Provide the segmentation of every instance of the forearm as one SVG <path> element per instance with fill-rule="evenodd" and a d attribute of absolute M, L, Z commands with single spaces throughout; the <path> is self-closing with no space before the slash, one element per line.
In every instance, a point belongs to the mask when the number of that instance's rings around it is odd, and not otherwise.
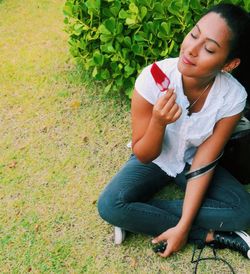
<path fill-rule="evenodd" d="M 132 143 L 132 146 L 133 152 L 137 157 L 139 160 L 145 163 L 151 162 L 153 160 L 158 157 L 160 153 L 161 153 L 163 140 L 166 126 L 164 126 L 157 124 L 152 118 L 145 133 L 142 138 L 137 141 Z"/>
<path fill-rule="evenodd" d="M 136 91 L 134 92 L 132 100 L 132 107 L 131 111 L 132 117 L 132 148 L 134 153 L 141 162 L 148 163 L 158 157 L 161 152 L 166 126 L 170 124 L 175 122 L 181 115 L 181 108 L 176 102 L 176 95 L 173 91 L 169 89 L 166 93 L 161 96 L 154 105 L 153 105 L 148 102 Z"/>
<path fill-rule="evenodd" d="M 192 225 L 193 221 L 196 216 L 198 211 L 199 211 L 201 205 L 205 194 L 209 186 L 210 181 L 213 174 L 213 170 L 208 173 L 202 176 L 192 180 L 192 179 L 188 181 L 185 193 L 182 212 L 182 216 L 178 224 L 184 230 L 188 232 L 190 229 Z"/>
<path fill-rule="evenodd" d="M 193 221 L 197 214 L 199 210 L 206 192 L 208 188 L 214 172 L 214 170 L 211 170 L 207 173 L 203 174 L 203 175 L 193 179 L 189 179 L 187 183 L 183 205 L 182 214 L 179 225 L 185 230 L 187 231 L 191 228 Z M 191 166 L 190 171 L 196 170 L 214 161 L 218 156 L 221 152 L 222 146 L 220 145 L 216 145 L 214 142 L 211 147 L 211 140 L 207 140 L 206 142 L 201 145 L 198 149 L 194 158 Z"/>
<path fill-rule="evenodd" d="M 215 127 L 213 135 L 209 138 L 199 147 L 193 160 L 192 165 L 190 170 L 193 171 L 198 169 L 214 161 L 218 157 L 226 143 L 232 132 L 235 125 L 240 118 L 240 114 L 224 119 L 217 123 Z M 182 215 L 179 225 L 187 230 L 191 228 L 192 223 L 202 203 L 203 199 L 208 187 L 214 172 L 212 169 L 211 171 L 201 176 L 194 179 L 190 179 L 187 184 L 183 206 Z"/>

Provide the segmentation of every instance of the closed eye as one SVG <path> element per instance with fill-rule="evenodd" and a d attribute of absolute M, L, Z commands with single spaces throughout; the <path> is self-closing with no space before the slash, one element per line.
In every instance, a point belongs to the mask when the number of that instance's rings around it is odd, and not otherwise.
<path fill-rule="evenodd" d="M 192 38 L 197 39 L 198 37 L 192 33 L 190 34 Z"/>
<path fill-rule="evenodd" d="M 208 53 L 213 54 L 215 52 L 208 49 L 205 47 L 205 49 Z"/>

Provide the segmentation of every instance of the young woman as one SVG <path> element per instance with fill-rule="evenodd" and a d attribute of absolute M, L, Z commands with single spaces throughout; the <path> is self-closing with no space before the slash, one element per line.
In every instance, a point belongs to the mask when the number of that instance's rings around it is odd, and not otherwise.
<path fill-rule="evenodd" d="M 166 59 L 156 63 L 170 79 L 169 89 L 165 92 L 160 92 L 150 72 L 151 65 L 145 68 L 136 80 L 132 103 L 132 143 L 133 155 L 107 186 L 101 195 L 98 204 L 98 209 L 101 217 L 115 226 L 115 242 L 122 243 L 125 230 L 155 236 L 153 243 L 165 242 L 167 247 L 158 254 L 164 258 L 179 250 L 188 242 L 211 244 L 211 243 L 237 250 L 250 259 L 250 236 L 242 230 L 250 228 L 250 195 L 230 173 L 219 166 L 200 176 L 187 180 L 185 174 L 189 171 L 194 171 L 216 160 L 221 153 L 241 116 L 246 103 L 247 93 L 242 84 L 231 75 L 232 70 L 239 70 L 237 74 L 241 75 L 240 68 L 244 69 L 249 62 L 248 37 L 249 33 L 249 14 L 239 7 L 229 4 L 220 4 L 211 9 L 204 15 L 187 35 L 182 43 L 179 58 Z M 154 194 L 164 187 L 171 178 L 185 191 L 184 200 L 162 200 L 153 198 Z M 248 80 L 246 76 L 243 81 L 247 88 Z"/>

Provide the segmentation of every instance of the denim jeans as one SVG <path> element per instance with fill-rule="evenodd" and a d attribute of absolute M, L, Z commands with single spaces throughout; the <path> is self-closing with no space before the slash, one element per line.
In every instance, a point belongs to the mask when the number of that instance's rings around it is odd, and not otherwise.
<path fill-rule="evenodd" d="M 157 192 L 167 185 L 170 180 L 174 180 L 177 185 L 184 191 L 187 183 L 184 175 L 187 170 L 187 168 L 175 178 L 170 177 L 159 167 L 155 163 L 143 164 L 133 154 L 128 161 L 114 177 L 101 194 L 98 201 L 98 208 L 100 216 L 106 221 L 111 224 L 122 228 L 128 231 L 156 236 L 174 226 L 179 222 L 182 212 L 183 200 L 171 200 L 155 199 L 154 196 Z M 189 242 L 199 243 L 204 242 L 207 234 L 209 230 L 224 231 L 233 231 L 246 229 L 250 227 L 250 195 L 244 188 L 231 174 L 221 167 L 217 165 L 214 175 L 202 204 L 194 221 L 189 234 Z"/>

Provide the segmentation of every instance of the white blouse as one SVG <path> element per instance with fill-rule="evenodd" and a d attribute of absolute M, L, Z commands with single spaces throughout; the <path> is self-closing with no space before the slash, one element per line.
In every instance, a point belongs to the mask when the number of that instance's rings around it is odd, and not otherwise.
<path fill-rule="evenodd" d="M 170 80 L 170 84 L 169 88 L 173 88 L 177 96 L 176 102 L 182 107 L 182 115 L 177 121 L 171 124 L 167 125 L 163 142 L 161 154 L 153 161 L 156 164 L 169 175 L 174 177 L 183 171 L 186 163 L 191 164 L 198 146 L 206 140 L 213 133 L 213 129 L 217 121 L 224 117 L 228 117 L 240 113 L 244 109 L 246 102 L 247 94 L 243 86 L 229 73 L 219 73 L 216 78 L 203 106 L 200 111 L 189 116 L 186 109 L 189 105 L 189 102 L 183 91 L 181 74 L 177 67 L 178 58 L 171 58 L 157 62 L 158 66 L 164 71 Z M 150 71 L 151 65 L 148 65 L 141 73 L 138 77 L 135 83 L 135 88 L 140 95 L 153 105 L 155 104 L 159 97 L 165 94 L 159 90 L 155 83 Z"/>

